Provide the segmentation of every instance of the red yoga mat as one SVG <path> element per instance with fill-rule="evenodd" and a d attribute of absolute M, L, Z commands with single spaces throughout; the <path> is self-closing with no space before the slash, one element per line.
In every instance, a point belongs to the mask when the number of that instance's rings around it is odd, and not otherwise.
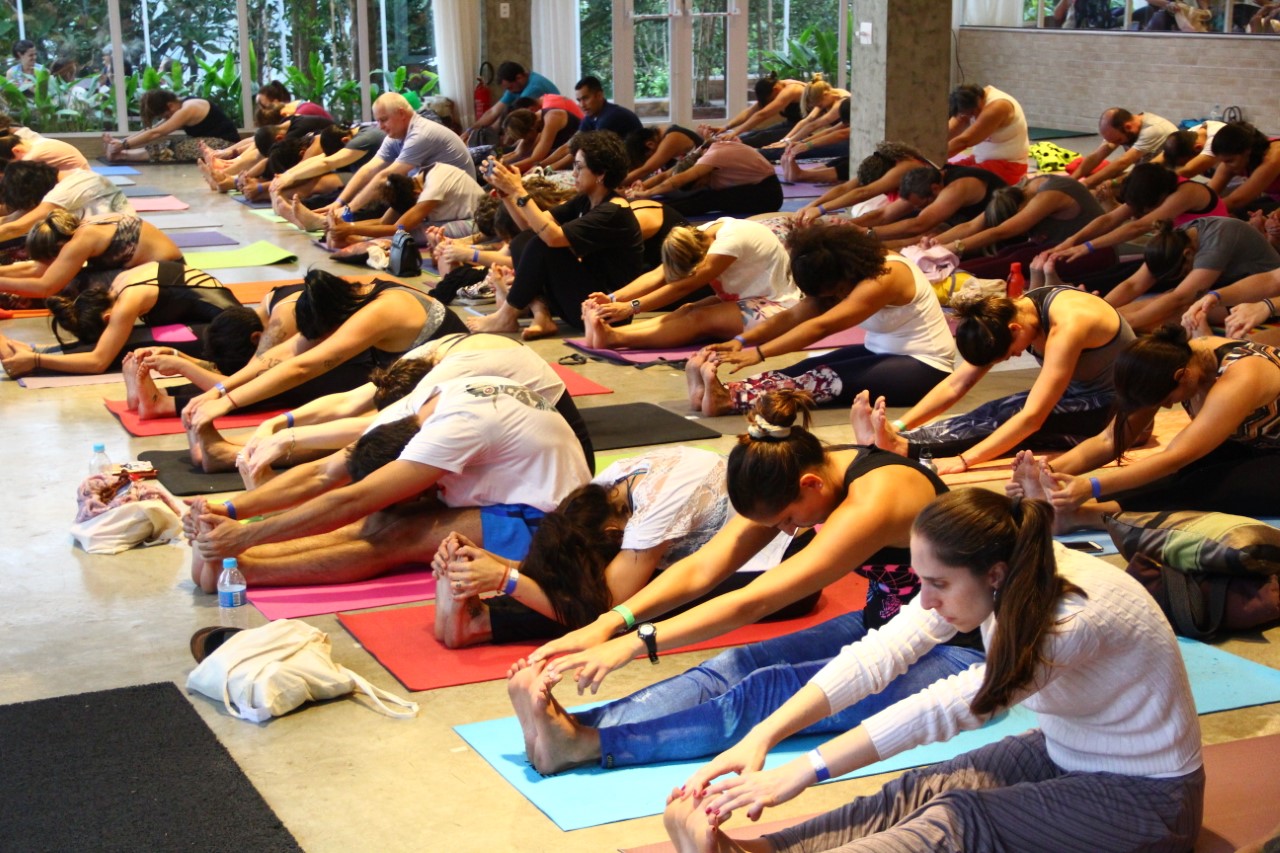
<path fill-rule="evenodd" d="M 142 420 L 135 411 L 127 410 L 125 401 L 119 400 L 103 399 L 107 409 L 118 418 L 121 424 L 132 436 L 148 436 L 178 434 L 185 432 L 180 417 L 161 418 Z M 214 426 L 219 430 L 250 427 L 255 427 L 267 419 L 281 414 L 286 410 L 278 409 L 269 411 L 246 413 L 238 413 L 214 420 Z"/>
<path fill-rule="evenodd" d="M 542 641 L 501 645 L 483 644 L 463 649 L 448 650 L 434 638 L 434 605 L 422 606 L 353 614 L 338 614 L 339 622 L 407 689 L 415 692 L 504 678 L 512 662 L 536 649 Z M 713 639 L 667 651 L 662 654 L 726 647 L 764 640 L 807 628 L 847 612 L 861 609 L 865 603 L 866 580 L 851 574 L 826 589 L 813 613 L 797 619 L 748 625 Z"/>
<path fill-rule="evenodd" d="M 357 610 L 430 600 L 435 596 L 435 579 L 429 567 L 421 564 L 410 564 L 378 577 L 353 583 L 310 586 L 272 587 L 253 588 L 247 591 L 247 599 L 269 620 L 335 613 L 340 611 Z"/>
<path fill-rule="evenodd" d="M 551 367 L 563 381 L 569 394 L 573 397 L 607 394 L 612 394 L 613 390 L 585 377 L 573 370 L 563 365 L 552 363 Z"/>

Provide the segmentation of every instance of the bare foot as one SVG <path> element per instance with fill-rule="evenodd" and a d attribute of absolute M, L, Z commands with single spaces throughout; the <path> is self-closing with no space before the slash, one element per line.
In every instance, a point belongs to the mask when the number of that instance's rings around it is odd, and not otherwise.
<path fill-rule="evenodd" d="M 880 396 L 876 401 L 871 414 L 871 421 L 875 434 L 875 444 L 882 449 L 904 456 L 908 456 L 909 442 L 898 433 L 890 423 L 886 413 L 885 398 Z"/>
<path fill-rule="evenodd" d="M 221 569 L 218 561 L 205 559 L 194 538 L 191 541 L 192 558 L 191 573 L 193 582 L 202 590 L 207 593 L 215 593 L 217 589 L 217 579 Z"/>
<path fill-rule="evenodd" d="M 540 299 L 535 299 L 530 306 L 532 314 L 532 322 L 522 331 L 521 336 L 523 340 L 533 340 L 554 335 L 559 331 L 558 327 L 545 303 Z"/>
<path fill-rule="evenodd" d="M 462 648 L 491 640 L 492 634 L 488 617 L 488 607 L 475 594 L 459 599 L 454 599 L 451 588 L 446 594 L 455 605 L 444 610 L 444 623 L 440 626 L 441 614 L 439 603 L 437 605 L 437 630 L 441 632 L 440 641 L 449 649 Z M 439 595 L 439 583 L 437 589 Z"/>
<path fill-rule="evenodd" d="M 1016 453 L 1011 482 L 1006 488 L 1007 494 L 1028 499 L 1046 500 L 1046 494 L 1040 479 L 1041 467 L 1033 452 L 1028 450 L 1023 450 Z"/>
<path fill-rule="evenodd" d="M 528 664 L 521 658 L 508 676 L 507 690 L 518 720 L 521 726 L 527 759 L 532 764 L 536 742 L 536 727 L 534 723 L 533 703 L 531 697 L 543 680 L 547 662 L 543 661 L 535 664 Z"/>
<path fill-rule="evenodd" d="M 783 174 L 783 180 L 793 183 L 799 182 L 799 175 L 800 169 L 796 161 L 795 155 L 791 153 L 786 153 L 780 158 Z"/>
<path fill-rule="evenodd" d="M 236 468 L 242 479 L 246 490 L 251 490 L 263 485 L 276 477 L 277 473 L 273 467 L 269 465 L 257 470 L 244 455 L 243 448 L 236 455 L 235 460 Z"/>
<path fill-rule="evenodd" d="M 296 196 L 292 201 L 292 221 L 305 230 L 312 231 L 325 229 L 326 225 L 325 217 L 315 213 L 305 206 Z"/>
<path fill-rule="evenodd" d="M 850 421 L 856 444 L 867 446 L 875 445 L 876 433 L 872 420 L 872 409 L 868 391 L 864 390 L 855 397 L 850 410 Z"/>
<path fill-rule="evenodd" d="M 685 370 L 687 391 L 690 407 L 694 412 L 702 409 L 705 392 L 705 384 L 701 369 L 710 355 L 709 351 L 699 350 L 692 355 L 686 362 Z M 589 346 L 594 346 L 589 336 L 587 340 Z"/>
<path fill-rule="evenodd" d="M 551 691 L 553 685 L 544 678 L 538 678 L 529 686 L 530 713 L 535 731 L 532 765 L 541 775 L 550 775 L 572 767 L 598 760 L 600 756 L 599 736 L 597 730 L 579 725 L 554 698 Z"/>
<path fill-rule="evenodd" d="M 706 813 L 705 798 L 700 794 L 694 794 L 687 797 L 678 796 L 673 791 L 673 797 L 668 803 L 663 816 L 664 826 L 675 848 L 678 853 L 733 853 L 744 850 L 718 828 Z"/>
<path fill-rule="evenodd" d="M 129 352 L 122 358 L 122 375 L 126 390 L 126 406 L 129 411 L 135 411 L 138 407 L 138 392 L 136 378 L 136 374 L 138 367 L 137 359 L 133 352 Z"/>
<path fill-rule="evenodd" d="M 135 360 L 134 376 L 136 399 L 136 410 L 142 420 L 158 418 L 173 417 L 177 414 L 173 398 L 157 387 L 148 370 Z"/>
<path fill-rule="evenodd" d="M 587 332 L 588 339 L 596 341 L 589 345 L 599 348 L 612 348 L 618 343 L 618 337 L 614 329 L 599 316 L 595 311 L 584 313 L 584 322 Z"/>
<path fill-rule="evenodd" d="M 701 370 L 704 387 L 704 395 L 701 406 L 704 416 L 711 417 L 733 413 L 734 409 L 732 398 L 727 388 L 718 378 L 718 372 L 719 361 L 715 359 L 708 359 Z"/>
<path fill-rule="evenodd" d="M 446 572 L 436 573 L 434 633 L 435 638 L 444 645 L 446 633 L 446 625 L 452 613 L 457 610 L 460 605 L 460 600 L 455 598 L 451 583 Z"/>
<path fill-rule="evenodd" d="M 518 312 L 508 304 L 504 304 L 492 313 L 484 316 L 466 318 L 465 322 L 471 332 L 505 333 L 519 332 Z"/>
<path fill-rule="evenodd" d="M 215 177 L 212 169 L 205 160 L 201 159 L 196 162 L 201 175 L 210 189 L 216 192 L 224 192 Z"/>
<path fill-rule="evenodd" d="M 237 470 L 237 455 L 243 447 L 224 440 L 211 423 L 194 430 L 188 428 L 188 437 L 191 444 L 193 463 L 198 450 L 201 461 L 198 463 L 205 473 L 216 473 Z"/>

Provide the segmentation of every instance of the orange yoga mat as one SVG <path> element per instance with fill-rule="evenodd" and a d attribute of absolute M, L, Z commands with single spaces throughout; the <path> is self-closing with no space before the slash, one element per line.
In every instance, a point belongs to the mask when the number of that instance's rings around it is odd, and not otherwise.
<path fill-rule="evenodd" d="M 152 436 L 184 433 L 184 428 L 180 417 L 159 418 L 144 420 L 139 417 L 136 411 L 131 411 L 126 408 L 126 401 L 120 400 L 103 399 L 107 409 L 118 418 L 121 424 L 132 436 Z M 283 413 L 284 409 L 266 411 L 234 414 L 214 420 L 214 425 L 218 430 L 251 427 L 255 427 L 267 419 Z"/>
<path fill-rule="evenodd" d="M 338 618 L 345 628 L 410 691 L 421 691 L 504 678 L 511 663 L 535 650 L 543 641 L 499 645 L 483 644 L 464 649 L 448 650 L 434 638 L 434 604 L 388 610 L 339 614 Z M 847 612 L 863 609 L 866 595 L 866 580 L 851 574 L 826 588 L 812 614 L 796 619 L 748 625 L 716 638 L 669 651 L 662 654 L 728 647 L 767 639 L 807 628 Z"/>

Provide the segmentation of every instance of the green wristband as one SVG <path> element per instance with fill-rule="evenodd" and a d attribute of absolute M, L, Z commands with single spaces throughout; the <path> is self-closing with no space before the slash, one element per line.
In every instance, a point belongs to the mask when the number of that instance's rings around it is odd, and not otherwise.
<path fill-rule="evenodd" d="M 902 432 L 906 430 L 906 426 L 903 420 L 899 419 L 891 422 L 890 425 L 898 432 Z"/>
<path fill-rule="evenodd" d="M 630 609 L 624 605 L 620 604 L 612 608 L 612 611 L 617 613 L 622 616 L 627 630 L 632 629 L 636 623 L 635 617 Z"/>

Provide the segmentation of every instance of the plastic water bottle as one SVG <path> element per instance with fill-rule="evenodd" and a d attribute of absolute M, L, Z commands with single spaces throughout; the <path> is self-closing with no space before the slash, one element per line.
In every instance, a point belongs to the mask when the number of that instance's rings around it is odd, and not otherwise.
<path fill-rule="evenodd" d="M 101 443 L 95 443 L 93 446 L 93 455 L 89 464 L 89 475 L 104 474 L 111 474 L 112 464 L 105 451 L 105 445 Z"/>
<path fill-rule="evenodd" d="M 223 567 L 217 582 L 218 597 L 221 625 L 229 627 L 247 628 L 245 612 L 247 582 L 238 567 L 237 558 L 225 558 L 222 563 Z"/>
<path fill-rule="evenodd" d="M 930 451 L 926 449 L 921 449 L 918 459 L 918 464 L 922 467 L 937 474 L 937 468 Z"/>
<path fill-rule="evenodd" d="M 1220 104 L 1215 104 L 1212 108 L 1209 114 L 1208 119 L 1212 121 L 1221 121 L 1223 117 L 1223 111 Z"/>
<path fill-rule="evenodd" d="M 1007 294 L 1009 299 L 1017 299 L 1021 297 L 1025 290 L 1025 280 L 1022 270 L 1021 263 L 1012 263 L 1007 282 Z"/>

